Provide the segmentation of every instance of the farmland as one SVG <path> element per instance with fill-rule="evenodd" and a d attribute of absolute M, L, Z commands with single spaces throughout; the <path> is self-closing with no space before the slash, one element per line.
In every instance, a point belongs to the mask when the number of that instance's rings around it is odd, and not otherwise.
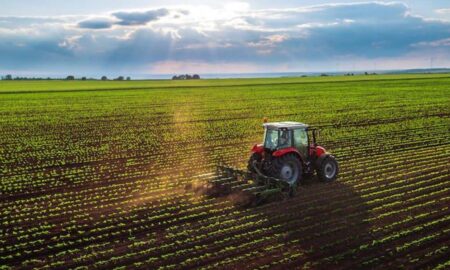
<path fill-rule="evenodd" d="M 188 269 L 355 269 L 359 268 L 388 269 L 394 268 L 447 269 L 450 265 L 450 75 L 398 75 L 309 78 L 250 79 L 183 81 L 83 82 L 49 81 L 0 82 L 0 268 L 85 269 Z M 262 139 L 262 117 L 275 121 L 289 120 L 308 123 L 321 129 L 319 142 L 336 156 L 341 167 L 338 182 L 323 184 L 313 180 L 301 185 L 296 198 L 249 208 L 237 207 L 231 198 L 213 198 L 186 190 L 185 185 L 204 182 L 219 160 L 238 167 L 245 167 L 251 146 Z"/>

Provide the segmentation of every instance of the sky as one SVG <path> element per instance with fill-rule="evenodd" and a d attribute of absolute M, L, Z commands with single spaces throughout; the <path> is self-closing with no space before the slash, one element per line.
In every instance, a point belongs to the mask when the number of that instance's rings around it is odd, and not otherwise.
<path fill-rule="evenodd" d="M 352 71 L 450 67 L 450 0 L 352 1 L 265 0 L 245 1 L 195 1 L 94 0 L 63 1 L 57 0 L 0 0 L 0 74 L 35 76 L 61 76 L 67 74 L 82 76 L 120 75 L 135 76 L 146 74 L 306 72 Z"/>

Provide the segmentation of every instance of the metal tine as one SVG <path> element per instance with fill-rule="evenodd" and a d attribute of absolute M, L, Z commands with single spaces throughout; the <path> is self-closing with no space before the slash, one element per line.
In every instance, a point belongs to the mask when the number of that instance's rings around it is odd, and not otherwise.
<path fill-rule="evenodd" d="M 233 190 L 240 190 L 244 188 L 250 187 L 254 184 L 250 183 L 246 183 L 238 181 L 229 183 L 224 184 L 220 184 L 223 186 L 226 186 Z"/>
<path fill-rule="evenodd" d="M 266 187 L 268 186 L 263 185 L 265 186 L 254 186 L 241 190 L 244 192 L 257 192 L 262 191 L 268 188 Z"/>
<path fill-rule="evenodd" d="M 232 186 L 230 187 L 234 190 L 235 189 L 243 190 L 244 192 L 244 190 L 252 187 L 253 186 L 254 186 L 253 184 L 249 183 L 244 183 L 240 184 Z"/>
<path fill-rule="evenodd" d="M 229 182 L 231 183 L 232 181 L 230 180 L 233 180 L 233 177 L 228 177 L 224 178 L 220 178 L 212 180 L 210 180 L 210 183 L 217 184 Z"/>
<path fill-rule="evenodd" d="M 270 189 L 265 189 L 258 192 L 255 192 L 254 194 L 259 197 L 268 199 L 268 197 L 272 195 L 279 194 L 279 195 L 283 194 L 282 190 L 279 188 L 274 188 Z"/>

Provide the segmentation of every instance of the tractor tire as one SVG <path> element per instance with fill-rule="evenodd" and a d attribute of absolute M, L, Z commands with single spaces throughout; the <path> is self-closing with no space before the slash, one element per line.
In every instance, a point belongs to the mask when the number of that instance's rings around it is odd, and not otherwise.
<path fill-rule="evenodd" d="M 252 172 L 253 173 L 257 173 L 254 168 L 253 166 L 253 162 L 256 161 L 258 163 L 260 163 L 262 159 L 262 155 L 258 153 L 253 153 L 250 157 L 248 161 L 248 165 L 247 166 L 248 171 Z"/>
<path fill-rule="evenodd" d="M 325 182 L 331 182 L 335 181 L 338 175 L 339 169 L 338 164 L 334 156 L 330 155 L 329 155 L 322 160 L 318 167 L 317 172 L 318 177 L 320 181 Z"/>
<path fill-rule="evenodd" d="M 302 165 L 298 157 L 294 154 L 287 154 L 278 158 L 274 158 L 269 173 L 270 176 L 283 180 L 290 184 L 289 196 L 294 196 L 297 190 L 298 184 L 301 180 L 303 171 L 302 169 Z"/>

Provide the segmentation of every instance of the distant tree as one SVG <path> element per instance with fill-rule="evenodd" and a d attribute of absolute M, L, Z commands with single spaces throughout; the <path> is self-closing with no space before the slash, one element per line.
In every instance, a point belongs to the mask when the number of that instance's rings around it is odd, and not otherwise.
<path fill-rule="evenodd" d="M 323 73 L 319 76 L 325 77 L 329 75 L 328 74 Z"/>
<path fill-rule="evenodd" d="M 115 79 L 115 80 L 119 81 L 123 81 L 124 79 L 124 77 L 122 76 L 120 76 Z"/>
<path fill-rule="evenodd" d="M 128 81 L 132 80 L 130 79 L 132 78 L 128 76 L 126 79 Z"/>
<path fill-rule="evenodd" d="M 183 74 L 181 75 L 174 75 L 172 78 L 172 80 L 187 80 L 196 79 L 200 79 L 200 76 L 197 74 L 192 75 L 188 74 Z"/>
<path fill-rule="evenodd" d="M 86 80 L 86 77 L 82 77 L 81 80 L 84 81 Z"/>
<path fill-rule="evenodd" d="M 108 80 L 106 76 L 102 76 L 101 79 L 103 81 L 104 81 Z"/>
<path fill-rule="evenodd" d="M 66 77 L 66 80 L 75 80 L 75 77 L 72 75 L 70 75 Z"/>
<path fill-rule="evenodd" d="M 2 79 L 7 80 L 12 80 L 12 75 L 9 74 L 7 75 Z"/>
<path fill-rule="evenodd" d="M 366 75 L 369 75 L 368 72 L 363 73 Z"/>

